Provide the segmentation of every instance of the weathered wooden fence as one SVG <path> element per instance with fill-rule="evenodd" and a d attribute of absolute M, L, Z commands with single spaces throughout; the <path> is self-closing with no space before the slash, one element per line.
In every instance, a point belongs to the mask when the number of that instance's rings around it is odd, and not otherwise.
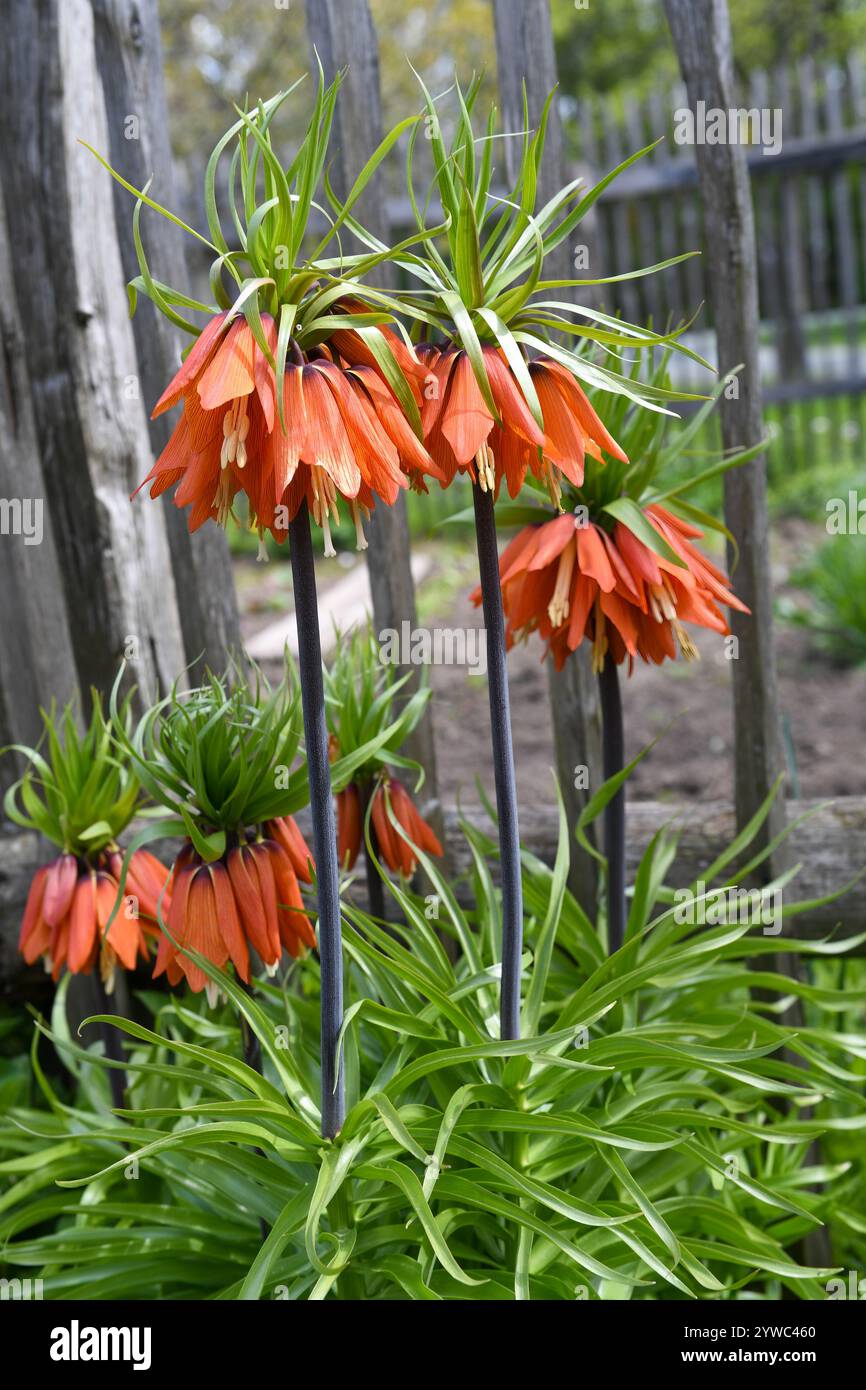
<path fill-rule="evenodd" d="M 147 698 L 204 657 L 218 667 L 241 642 L 226 539 L 213 527 L 190 538 L 181 514 L 172 505 L 131 507 L 128 496 L 148 470 L 165 422 L 149 425 L 146 408 L 176 369 L 180 344 L 147 304 L 131 325 L 123 285 L 130 272 L 129 204 L 116 201 L 111 182 L 79 138 L 106 152 L 136 182 L 157 171 L 164 196 L 171 202 L 171 176 L 156 0 L 48 0 L 36 8 L 25 0 L 6 5 L 0 56 L 0 321 L 5 369 L 0 374 L 0 496 L 4 504 L 0 552 L 0 744 L 36 741 L 40 732 L 38 707 L 110 687 L 123 657 L 129 657 L 131 678 Z M 4 940 L 15 939 L 27 878 L 8 833 L 0 829 L 0 900 L 10 905 L 1 917 Z M 185 279 L 177 238 L 158 249 L 164 272 Z M 0 762 L 0 787 L 14 780 L 14 759 Z M 29 515 L 39 526 L 17 524 Z"/>
<path fill-rule="evenodd" d="M 204 653 L 215 662 L 240 640 L 227 552 L 215 527 L 191 539 L 171 506 L 131 511 L 126 498 L 163 438 L 144 411 L 177 361 L 175 338 L 145 305 L 130 327 L 121 286 L 130 271 L 129 209 L 76 138 L 81 134 L 107 153 L 134 184 L 157 170 L 161 194 L 169 203 L 171 180 L 155 0 L 9 0 L 0 66 L 0 128 L 4 152 L 0 182 L 0 320 L 7 371 L 0 376 L 0 497 L 44 502 L 44 535 L 38 548 L 18 534 L 0 536 L 0 592 L 4 605 L 0 651 L 0 742 L 35 738 L 37 705 L 110 681 L 133 636 L 140 682 L 148 692 Z M 761 429 L 761 377 L 771 398 L 794 403 L 817 389 L 840 402 L 863 394 L 859 328 L 866 276 L 864 261 L 866 118 L 861 67 L 853 60 L 843 72 L 799 72 L 756 82 L 749 105 L 783 106 L 783 146 L 776 156 L 736 147 L 694 149 L 671 140 L 607 192 L 587 230 L 591 274 L 612 274 L 705 244 L 711 253 L 658 277 L 605 291 L 606 306 L 657 324 L 691 313 L 705 299 L 722 366 L 746 360 L 746 390 L 723 424 L 727 443 L 745 444 Z M 736 679 L 738 821 L 755 808 L 778 766 L 778 715 L 772 670 L 771 593 L 765 560 L 764 462 L 758 460 L 728 485 L 727 520 L 739 543 L 752 617 Z M 307 3 L 308 27 L 330 72 L 348 58 L 355 69 L 343 92 L 334 177 L 374 146 L 380 109 L 375 34 L 367 0 Z M 588 97 L 562 130 L 554 120 L 547 180 L 555 184 L 570 161 L 584 165 L 589 177 L 662 132 L 673 134 L 674 113 L 687 104 L 681 87 L 614 114 Z M 524 77 L 533 114 L 556 79 L 548 0 L 493 0 L 502 106 L 513 116 Z M 667 1 L 693 104 L 699 95 L 736 105 L 723 29 L 724 0 Z M 797 854 L 807 859 L 806 891 L 823 892 L 866 860 L 866 810 L 851 798 L 799 836 Z M 578 658 L 550 686 L 561 781 L 570 790 L 576 763 L 593 763 L 597 721 L 592 684 Z M 369 560 L 381 625 L 414 614 L 407 527 L 399 515 L 374 531 Z M 9 832 L 0 836 L 0 976 L 8 963 L 27 882 L 41 851 L 32 838 Z M 713 807 L 692 815 L 685 864 L 698 872 L 735 821 L 730 809 Z M 184 279 L 178 241 L 152 218 L 153 256 L 177 283 Z M 550 852 L 548 815 L 526 807 L 521 816 L 527 845 L 545 855 Z M 670 813 L 647 805 L 632 812 L 637 844 Z M 399 204 L 383 219 L 381 189 L 364 212 L 385 229 L 405 215 Z M 853 927 L 866 918 L 862 893 L 839 911 Z M 749 166 L 757 215 L 757 258 L 750 240 Z M 750 272 L 733 299 L 732 265 L 739 260 Z M 449 841 L 459 870 L 459 840 L 448 815 Z M 430 729 L 423 755 L 436 785 Z M 138 135 L 129 140 L 125 120 L 138 116 Z M 758 298 L 766 326 L 758 334 Z M 836 915 L 815 914 L 821 927 Z"/>
<path fill-rule="evenodd" d="M 761 372 L 773 439 L 768 455 L 769 476 L 784 474 L 825 457 L 854 471 L 863 462 L 866 380 L 866 55 L 852 52 L 846 64 L 819 68 L 811 59 L 771 72 L 754 72 L 747 85 L 733 84 L 730 106 L 746 115 L 748 137 L 757 141 L 762 118 L 771 153 L 758 142 L 745 146 L 755 212 Z M 607 189 L 598 206 L 598 237 L 604 272 L 618 274 L 638 264 L 654 264 L 687 249 L 706 247 L 694 145 L 683 141 L 689 94 L 678 82 L 641 100 L 626 97 L 619 105 L 590 95 L 577 99 L 567 127 L 572 157 L 590 171 L 602 171 L 660 136 L 663 143 Z M 661 325 L 690 318 L 700 304 L 707 306 L 699 322 L 704 330 L 712 327 L 713 258 L 703 255 L 660 274 L 608 288 L 607 303 L 629 319 Z"/>

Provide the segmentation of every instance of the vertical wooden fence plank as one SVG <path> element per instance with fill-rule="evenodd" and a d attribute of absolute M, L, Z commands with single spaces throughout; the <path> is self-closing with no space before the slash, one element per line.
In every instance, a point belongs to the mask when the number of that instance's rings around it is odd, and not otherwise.
<path fill-rule="evenodd" d="M 781 380 L 804 380 L 806 373 L 806 343 L 804 330 L 806 273 L 801 220 L 801 201 L 802 177 L 797 171 L 779 174 L 778 224 L 774 234 L 780 245 L 779 275 L 781 291 L 781 305 L 776 327 L 776 342 Z M 782 111 L 783 141 L 796 138 L 799 112 L 796 107 L 794 89 L 788 68 L 781 68 L 774 75 L 774 105 Z M 769 156 L 766 161 L 771 174 L 773 159 Z"/>
<path fill-rule="evenodd" d="M 62 705 L 77 692 L 78 684 L 53 529 L 52 511 L 47 503 L 18 304 L 18 292 L 10 257 L 2 192 L 0 188 L 0 281 L 6 289 L 0 297 L 0 338 L 6 370 L 0 373 L 0 592 L 3 608 L 0 660 L 0 747 L 13 743 L 36 744 L 41 734 L 40 704 L 47 706 L 53 696 Z M 19 774 L 14 758 L 0 759 L 0 797 Z"/>
<path fill-rule="evenodd" d="M 807 182 L 810 307 L 812 311 L 819 311 L 826 308 L 829 302 L 828 280 L 829 276 L 829 254 L 822 182 L 819 175 L 808 175 Z M 800 101 L 800 128 L 803 138 L 815 137 L 819 132 L 816 73 L 813 60 L 808 56 L 799 64 L 797 72 Z"/>
<path fill-rule="evenodd" d="M 660 166 L 674 157 L 673 143 L 670 137 L 671 123 L 671 107 L 665 103 L 665 95 L 660 88 L 656 88 L 649 94 L 648 105 L 651 138 L 666 137 L 652 156 L 655 166 Z M 659 234 L 658 261 L 668 259 L 678 254 L 684 249 L 680 244 L 676 228 L 675 200 L 672 196 L 662 194 L 657 200 L 657 210 Z M 679 289 L 682 278 L 681 268 L 677 265 L 658 277 L 663 297 L 664 314 L 657 327 L 666 328 L 681 317 L 683 297 Z"/>
<path fill-rule="evenodd" d="M 95 20 L 96 52 L 106 107 L 109 144 L 107 154 L 115 168 L 134 186 L 140 188 L 153 175 L 152 195 L 167 208 L 177 208 L 168 127 L 157 0 L 92 0 Z M 185 515 L 167 496 L 163 504 L 175 583 L 181 599 L 180 614 L 186 661 L 206 663 L 216 670 L 224 669 L 229 651 L 240 652 L 240 626 L 227 540 L 219 528 L 209 525 L 190 536 Z M 141 395 L 148 414 L 180 363 L 181 334 L 142 296 L 133 323 Z M 153 274 L 163 281 L 188 290 L 184 234 L 162 217 L 145 210 L 142 217 L 142 232 Z M 124 277 L 128 279 L 139 273 L 131 230 L 132 199 L 115 183 L 113 189 Z M 162 450 L 176 421 L 173 412 L 149 423 L 151 444 L 155 454 Z"/>
<path fill-rule="evenodd" d="M 732 614 L 732 627 L 738 643 L 738 659 L 733 662 L 735 757 L 735 791 L 738 823 L 743 826 L 764 800 L 783 766 L 774 649 L 769 557 L 765 459 L 761 457 L 725 476 L 725 510 L 727 523 L 740 549 L 734 579 L 737 592 L 751 610 L 751 616 Z M 744 362 L 736 398 L 722 400 L 720 409 L 723 443 L 727 449 L 756 443 L 764 434 L 758 352 L 758 311 L 754 225 L 745 152 L 740 144 L 699 144 L 696 148 L 720 373 Z M 701 99 L 710 108 L 727 110 L 734 106 L 730 23 L 725 0 L 665 0 L 665 7 L 692 108 Z M 779 796 L 761 837 L 764 843 L 784 824 L 784 804 Z"/>
<path fill-rule="evenodd" d="M 848 168 L 843 167 L 832 174 L 830 183 L 837 300 L 841 300 L 844 313 L 847 353 L 847 371 L 852 376 L 856 375 L 858 367 L 859 335 L 857 312 L 858 303 L 857 244 Z M 845 129 L 844 97 L 846 78 L 845 68 L 835 67 L 828 70 L 825 76 L 825 92 L 827 127 L 829 136 L 837 135 Z"/>
<path fill-rule="evenodd" d="M 127 312 L 110 181 L 79 138 L 103 150 L 109 148 L 105 104 L 95 56 L 93 11 L 88 0 L 48 0 L 38 7 L 16 0 L 7 8 L 0 66 L 0 130 L 6 150 L 15 149 L 15 158 L 3 160 L 2 175 L 10 251 L 46 495 L 65 594 L 70 638 L 82 689 L 110 687 L 124 653 L 134 656 L 134 681 L 146 695 L 175 679 L 185 660 L 163 509 L 150 506 L 130 507 L 129 494 L 151 466 L 151 453 L 143 402 L 127 397 L 126 386 L 138 378 L 135 344 Z"/>
<path fill-rule="evenodd" d="M 537 120 L 547 97 L 557 80 L 549 0 L 493 0 L 500 102 L 505 129 L 519 130 L 523 111 L 522 84 L 526 82 L 530 123 Z M 577 768 L 588 768 L 590 791 L 601 784 L 601 730 L 597 683 L 591 673 L 588 651 L 580 648 L 557 674 L 552 662 L 548 662 L 549 687 L 558 775 L 570 823 L 573 827 L 587 799 L 587 792 L 575 784 Z M 551 110 L 538 198 L 542 206 L 565 182 L 562 129 L 556 103 Z M 591 915 L 595 910 L 596 870 L 592 859 L 573 842 L 570 879 L 571 889 Z M 571 260 L 571 247 L 563 246 L 549 261 L 550 278 L 564 278 L 575 273 Z M 595 246 L 589 245 L 590 274 L 595 274 L 599 263 Z M 587 240 L 582 225 L 581 240 Z"/>
<path fill-rule="evenodd" d="M 328 81 L 343 67 L 348 68 L 336 108 L 334 154 L 330 175 L 338 196 L 344 196 L 383 136 L 377 37 L 368 0 L 307 0 L 306 10 L 309 38 L 317 51 Z M 399 632 L 405 620 L 414 628 L 417 617 L 405 494 L 401 493 L 393 507 L 377 506 L 370 525 L 367 558 L 373 605 L 373 614 L 377 633 L 389 627 Z M 442 827 L 436 768 L 432 715 L 430 708 L 406 746 L 406 752 L 426 769 L 425 811 L 440 831 Z M 355 215 L 375 234 L 387 242 L 389 231 L 381 172 L 373 178 L 356 206 Z M 404 688 L 407 696 L 417 687 L 419 671 L 409 667 L 412 678 Z"/>

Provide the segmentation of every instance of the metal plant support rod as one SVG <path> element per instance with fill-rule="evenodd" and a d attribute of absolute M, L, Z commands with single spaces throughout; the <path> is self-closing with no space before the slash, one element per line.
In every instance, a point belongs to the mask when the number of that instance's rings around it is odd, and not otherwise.
<path fill-rule="evenodd" d="M 333 1138 L 341 1128 L 346 1113 L 343 1068 L 336 1068 L 337 1047 L 343 1012 L 343 971 L 336 831 L 331 786 L 316 585 L 308 509 L 305 501 L 290 524 L 289 536 L 298 637 L 298 656 L 311 806 L 318 899 L 319 949 L 321 980 L 321 1109 L 323 1137 Z"/>
<path fill-rule="evenodd" d="M 611 954 L 620 948 L 624 941 L 626 917 L 625 823 L 625 787 L 622 786 L 604 809 L 604 848 L 608 863 L 608 947 Z M 602 711 L 603 773 L 605 781 L 622 770 L 624 763 L 624 737 L 621 694 L 617 664 L 608 652 L 599 678 L 599 683 Z"/>
<path fill-rule="evenodd" d="M 473 490 L 477 545 L 485 627 L 487 632 L 488 682 L 499 837 L 503 911 L 502 926 L 502 971 L 500 1005 L 500 1035 L 504 1040 L 520 1037 L 520 980 L 523 922 L 521 869 L 518 818 L 506 659 L 505 632 L 493 496 L 475 483 Z"/>

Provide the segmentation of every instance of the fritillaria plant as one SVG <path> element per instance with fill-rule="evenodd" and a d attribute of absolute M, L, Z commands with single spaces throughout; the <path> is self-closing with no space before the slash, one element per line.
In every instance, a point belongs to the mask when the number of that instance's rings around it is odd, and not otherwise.
<path fill-rule="evenodd" d="M 332 758 L 370 750 L 336 798 L 338 855 L 341 869 L 351 871 L 364 844 L 369 908 L 379 920 L 385 917 L 381 862 L 392 872 L 410 879 L 418 865 L 413 847 L 440 857 L 444 851 L 434 831 L 419 812 L 404 782 L 406 776 L 413 778 L 415 795 L 423 788 L 423 768 L 399 750 L 423 717 L 431 692 L 426 683 L 407 697 L 405 690 L 411 674 L 398 675 L 398 668 L 384 658 L 369 624 L 338 640 L 336 655 L 325 677 L 326 706 Z M 396 768 L 404 772 L 404 781 L 397 776 Z M 395 827 L 400 826 L 408 840 Z"/>
<path fill-rule="evenodd" d="M 543 500 L 504 507 L 503 518 L 523 525 L 499 558 L 508 645 L 538 633 L 558 669 L 585 640 L 591 644 L 593 670 L 598 674 L 602 713 L 605 780 L 619 779 L 605 807 L 605 845 L 608 868 L 608 945 L 612 952 L 622 946 L 626 920 L 624 742 L 619 670 L 626 663 L 630 673 L 637 657 L 656 665 L 681 653 L 688 661 L 698 655 L 686 625 L 707 628 L 725 636 L 730 632 L 724 607 L 748 611 L 731 590 L 728 577 L 695 546 L 705 529 L 726 530 L 712 515 L 696 507 L 686 496 L 692 489 L 757 456 L 765 443 L 701 461 L 683 477 L 677 466 L 708 418 L 727 382 L 723 381 L 687 424 L 672 430 L 670 417 L 630 408 L 625 400 L 616 407 L 616 427 L 632 463 L 588 461 L 580 486 L 565 482 L 556 513 Z M 664 360 L 655 370 L 654 383 L 662 390 L 668 385 Z"/>
<path fill-rule="evenodd" d="M 528 476 L 541 480 L 557 506 L 564 481 L 581 484 L 586 458 L 606 455 L 625 463 L 627 456 L 589 401 L 584 387 L 593 386 L 652 408 L 676 393 L 642 385 L 624 374 L 588 358 L 586 345 L 603 344 L 610 354 L 642 345 L 676 344 L 677 334 L 654 334 L 575 303 L 546 297 L 549 292 L 602 281 L 544 280 L 545 259 L 569 237 L 610 181 L 648 150 L 638 151 L 587 193 L 575 179 L 541 208 L 536 205 L 552 92 L 535 131 L 530 131 L 526 103 L 523 135 L 507 137 L 498 132 L 495 108 L 490 111 L 483 136 L 476 136 L 472 121 L 481 83 L 475 79 L 465 94 L 455 82 L 458 111 L 450 144 L 445 142 L 439 104 L 423 86 L 425 124 L 414 127 L 408 146 L 407 185 L 421 241 L 417 251 L 395 249 L 393 257 L 412 285 L 396 298 L 420 345 L 417 352 L 427 370 L 422 417 L 425 446 L 448 482 L 463 471 L 472 479 L 479 567 L 488 652 L 489 690 L 502 879 L 503 958 L 500 1036 L 518 1037 L 523 919 L 519 835 L 494 502 L 503 480 L 514 497 Z M 434 167 L 433 187 L 446 219 L 442 230 L 427 227 L 428 198 L 417 193 L 413 157 L 421 128 L 429 138 Z M 507 138 L 522 140 L 516 179 L 506 198 L 492 194 L 496 149 Z M 375 251 L 382 246 L 350 217 L 349 226 Z M 675 264 L 681 256 L 634 274 Z M 379 301 L 393 309 L 395 298 L 382 295 Z"/>
<path fill-rule="evenodd" d="M 363 521 L 378 501 L 389 505 L 412 478 L 439 473 L 420 441 L 421 363 L 392 324 L 392 314 L 368 298 L 362 278 L 391 255 L 390 250 L 344 256 L 338 235 L 383 158 L 417 117 L 401 122 L 381 142 L 319 238 L 307 236 L 325 166 L 340 78 L 326 87 L 320 67 L 317 92 L 303 142 L 287 167 L 275 151 L 270 126 L 288 92 L 244 112 L 216 145 L 206 168 L 204 196 L 209 235 L 195 232 L 141 191 L 120 180 L 136 197 L 134 232 L 141 273 L 130 286 L 131 302 L 143 291 L 172 322 L 197 340 L 155 407 L 155 414 L 182 405 L 174 432 L 147 479 L 154 496 L 176 485 L 175 504 L 188 508 L 191 530 L 210 520 L 225 524 L 240 493 L 245 495 L 249 519 L 263 546 L 265 534 L 290 543 L 315 853 L 318 866 L 319 939 L 322 967 L 322 1059 L 333 1058 L 343 1009 L 338 871 L 324 707 L 310 516 L 322 527 L 326 553 L 333 553 L 329 530 L 343 501 L 354 516 L 359 546 L 364 546 Z M 200 303 L 154 279 L 147 263 L 139 228 L 144 204 L 167 217 L 205 244 L 213 256 L 210 279 L 214 303 Z M 343 1114 L 342 1088 L 338 1079 L 322 1101 L 325 1136 L 336 1134 Z M 221 163 L 231 150 L 223 200 L 216 193 Z M 185 316 L 190 310 L 206 316 L 202 328 Z M 230 246 L 219 204 L 228 214 Z M 422 240 L 426 232 L 407 240 L 406 248 Z"/>
<path fill-rule="evenodd" d="M 23 775 L 9 787 L 4 800 L 5 815 L 15 824 L 36 832 L 55 847 L 56 857 L 36 871 L 31 882 L 19 935 L 19 948 L 28 965 L 41 958 L 56 981 L 64 969 L 73 974 L 93 975 L 101 1006 L 114 990 L 117 968 L 131 970 L 149 957 L 148 938 L 156 938 L 159 900 L 169 880 L 169 870 L 145 848 L 138 848 L 123 858 L 118 841 L 142 803 L 142 789 L 131 760 L 118 749 L 97 692 L 93 690 L 91 718 L 82 732 L 76 703 L 42 712 L 43 737 L 37 748 L 13 744 L 3 752 L 19 755 L 27 763 Z M 119 1069 L 110 1073 L 115 1105 L 122 1105 L 125 1081 Z M 129 696 L 114 712 L 118 727 L 130 728 Z M 102 1030 L 107 1056 L 120 1060 L 113 1031 Z"/>

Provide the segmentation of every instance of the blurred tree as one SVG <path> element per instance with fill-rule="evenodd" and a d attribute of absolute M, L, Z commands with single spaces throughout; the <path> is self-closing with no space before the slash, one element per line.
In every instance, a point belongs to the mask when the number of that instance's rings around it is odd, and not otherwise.
<path fill-rule="evenodd" d="M 254 24 L 247 4 L 240 0 L 162 0 L 161 19 L 173 144 L 182 165 L 201 165 L 220 132 L 230 123 L 230 103 L 267 97 L 299 76 L 309 65 L 303 5 L 290 0 L 256 4 Z M 489 0 L 430 0 L 420 5 L 401 0 L 372 0 L 371 6 L 380 41 L 384 124 L 386 129 L 414 109 L 420 109 L 419 92 L 410 61 L 435 93 L 450 85 L 456 62 L 463 76 L 487 68 L 491 99 L 496 91 L 492 14 Z M 302 101 L 288 103 L 279 119 L 288 149 L 302 132 L 306 112 Z M 194 172 L 185 181 L 193 188 L 199 180 Z"/>
<path fill-rule="evenodd" d="M 651 88 L 675 80 L 679 72 L 660 0 L 615 0 L 615 4 L 595 0 L 551 0 L 560 79 L 565 94 L 577 96 L 586 92 L 642 95 Z M 769 0 L 729 0 L 736 72 L 740 77 L 757 68 L 769 68 L 810 55 L 820 62 L 843 62 L 850 49 L 866 44 L 866 9 L 860 0 L 784 0 L 783 5 Z"/>

